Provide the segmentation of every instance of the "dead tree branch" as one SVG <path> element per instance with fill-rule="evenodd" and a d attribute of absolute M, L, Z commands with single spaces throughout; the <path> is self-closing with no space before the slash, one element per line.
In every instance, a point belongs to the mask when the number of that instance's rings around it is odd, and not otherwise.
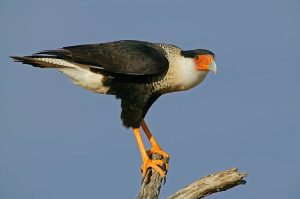
<path fill-rule="evenodd" d="M 170 199 L 199 199 L 207 196 L 217 192 L 225 191 L 238 185 L 247 183 L 242 179 L 248 175 L 244 173 L 239 173 L 237 172 L 237 168 L 232 168 L 227 170 L 208 175 L 193 183 L 183 188 L 174 194 L 167 198 Z"/>
<path fill-rule="evenodd" d="M 172 195 L 167 198 L 170 199 L 200 199 L 217 192 L 225 191 L 238 185 L 247 183 L 242 179 L 248 175 L 244 173 L 239 173 L 236 168 L 232 168 L 227 170 L 208 175 L 185 187 L 181 189 Z M 142 184 L 139 195 L 138 194 L 138 199 L 158 199 L 160 191 L 161 185 L 164 180 L 158 173 L 149 169 L 147 175 Z M 156 159 L 161 159 L 161 156 L 156 154 L 151 158 Z"/>

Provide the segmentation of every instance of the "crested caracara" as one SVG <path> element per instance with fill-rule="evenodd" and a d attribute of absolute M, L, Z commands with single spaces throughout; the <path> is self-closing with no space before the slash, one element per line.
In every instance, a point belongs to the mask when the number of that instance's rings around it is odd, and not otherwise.
<path fill-rule="evenodd" d="M 161 176 L 165 176 L 165 172 L 159 167 L 165 164 L 168 166 L 163 160 L 151 160 L 151 154 L 156 153 L 161 155 L 165 158 L 170 157 L 159 145 L 150 132 L 144 120 L 145 115 L 153 103 L 163 94 L 173 92 L 187 90 L 201 83 L 205 78 L 209 71 L 216 73 L 215 55 L 211 51 L 203 49 L 189 50 L 185 51 L 178 47 L 173 45 L 161 43 L 153 43 L 141 41 L 125 40 L 112 42 L 64 47 L 60 49 L 42 51 L 29 56 L 11 56 L 16 61 L 42 68 L 53 68 L 58 70 L 70 78 L 73 83 L 95 93 L 113 95 L 120 99 L 122 108 L 121 117 L 124 126 L 128 128 L 132 128 L 139 147 L 143 162 L 141 169 L 143 177 L 149 167 L 159 172 Z M 146 151 L 141 135 L 140 127 L 143 129 L 152 147 L 149 151 Z"/>

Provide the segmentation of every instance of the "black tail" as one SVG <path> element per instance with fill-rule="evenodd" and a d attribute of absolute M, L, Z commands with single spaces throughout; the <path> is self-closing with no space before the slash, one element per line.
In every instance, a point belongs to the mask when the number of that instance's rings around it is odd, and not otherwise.
<path fill-rule="evenodd" d="M 69 60 L 72 59 L 72 56 L 70 51 L 65 49 L 57 49 L 55 50 L 45 50 L 34 54 L 33 56 L 49 57 L 54 58 Z"/>

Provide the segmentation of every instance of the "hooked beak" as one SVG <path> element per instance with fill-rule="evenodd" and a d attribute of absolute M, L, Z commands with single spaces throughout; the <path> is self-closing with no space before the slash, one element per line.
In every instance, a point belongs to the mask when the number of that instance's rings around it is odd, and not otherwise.
<path fill-rule="evenodd" d="M 214 62 L 213 60 L 209 66 L 208 70 L 213 72 L 215 75 L 217 72 L 217 67 L 215 61 Z"/>

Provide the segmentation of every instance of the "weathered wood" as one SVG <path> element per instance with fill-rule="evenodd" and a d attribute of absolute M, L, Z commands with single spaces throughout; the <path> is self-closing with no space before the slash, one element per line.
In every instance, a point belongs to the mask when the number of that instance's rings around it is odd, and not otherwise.
<path fill-rule="evenodd" d="M 236 186 L 241 184 L 245 184 L 247 182 L 242 179 L 248 175 L 244 173 L 239 173 L 236 168 L 232 168 L 227 170 L 208 175 L 185 187 L 181 189 L 174 194 L 168 197 L 168 199 L 200 199 L 217 192 L 225 191 Z M 158 173 L 149 169 L 145 178 L 142 184 L 139 195 L 138 194 L 138 199 L 158 199 L 160 191 L 161 185 L 165 179 L 161 177 Z M 161 159 L 162 157 L 156 154 L 151 158 L 156 159 Z"/>
<path fill-rule="evenodd" d="M 214 193 L 224 191 L 228 189 L 232 188 L 238 185 L 247 183 L 242 179 L 248 175 L 244 173 L 239 173 L 237 172 L 237 168 L 232 168 L 227 170 L 208 175 L 193 183 L 183 188 L 174 194 L 167 198 L 170 199 L 199 199 L 205 197 Z"/>

